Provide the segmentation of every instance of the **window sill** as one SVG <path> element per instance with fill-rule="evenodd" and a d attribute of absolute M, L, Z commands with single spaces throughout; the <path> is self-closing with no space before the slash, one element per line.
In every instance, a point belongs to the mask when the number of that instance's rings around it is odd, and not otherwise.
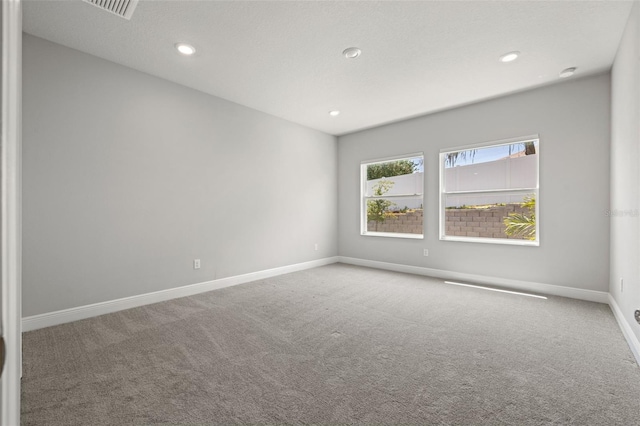
<path fill-rule="evenodd" d="M 418 234 L 400 233 L 378 232 L 362 232 L 361 235 L 364 236 L 382 237 L 391 238 L 415 239 L 420 239 L 420 240 L 424 239 L 424 234 Z"/>
<path fill-rule="evenodd" d="M 529 246 L 537 247 L 540 245 L 539 241 L 535 241 L 514 239 L 489 238 L 471 237 L 449 236 L 441 236 L 439 240 L 444 241 L 467 242 L 476 243 L 497 244 L 506 245 Z"/>

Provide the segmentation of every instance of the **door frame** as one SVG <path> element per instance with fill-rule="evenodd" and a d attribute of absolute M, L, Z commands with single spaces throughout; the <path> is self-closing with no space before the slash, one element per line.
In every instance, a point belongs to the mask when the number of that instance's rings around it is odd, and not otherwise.
<path fill-rule="evenodd" d="M 22 370 L 21 307 L 21 210 L 22 112 L 22 9 L 21 0 L 2 0 L 2 133 L 1 164 L 1 280 L 2 302 L 1 319 L 2 333 L 5 343 L 5 362 L 1 378 L 0 411 L 0 424 L 5 425 L 20 425 L 21 374 Z"/>

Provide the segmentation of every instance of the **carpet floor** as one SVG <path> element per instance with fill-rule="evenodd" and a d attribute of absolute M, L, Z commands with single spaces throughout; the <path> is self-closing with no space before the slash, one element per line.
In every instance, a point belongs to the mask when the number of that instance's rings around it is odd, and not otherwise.
<path fill-rule="evenodd" d="M 22 425 L 226 424 L 358 424 L 529 425 L 554 424 L 595 425 L 640 425 L 640 371 L 607 305 L 556 297 L 541 299 L 444 284 L 442 280 L 339 264 L 335 264 L 35 331 L 24 333 L 24 375 L 22 385 Z"/>

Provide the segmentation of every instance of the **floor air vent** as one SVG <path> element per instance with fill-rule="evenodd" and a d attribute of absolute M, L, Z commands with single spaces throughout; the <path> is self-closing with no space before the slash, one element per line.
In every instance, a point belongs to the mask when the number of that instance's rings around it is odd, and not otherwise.
<path fill-rule="evenodd" d="M 93 5 L 101 9 L 109 12 L 119 16 L 128 20 L 130 20 L 133 13 L 138 3 L 138 0 L 82 0 L 85 2 Z"/>

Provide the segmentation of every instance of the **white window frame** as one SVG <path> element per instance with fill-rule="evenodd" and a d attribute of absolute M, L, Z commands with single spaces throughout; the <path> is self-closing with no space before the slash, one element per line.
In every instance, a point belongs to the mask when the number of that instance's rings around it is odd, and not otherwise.
<path fill-rule="evenodd" d="M 419 239 L 424 239 L 425 229 L 424 202 L 425 182 L 423 181 L 423 189 L 422 194 L 403 194 L 380 197 L 366 197 L 367 181 L 367 166 L 374 164 L 383 163 L 406 159 L 411 159 L 419 157 L 423 160 L 423 168 L 424 166 L 424 152 L 418 152 L 409 154 L 382 158 L 370 160 L 362 161 L 360 168 L 360 181 L 361 185 L 360 202 L 360 210 L 361 236 L 389 237 L 390 238 Z M 422 232 L 421 234 L 400 233 L 367 231 L 367 200 L 378 198 L 395 198 L 411 196 L 418 196 L 422 196 L 423 215 Z M 423 173 L 424 180 L 427 173 Z"/>
<path fill-rule="evenodd" d="M 526 246 L 540 246 L 540 217 L 539 212 L 540 200 L 539 193 L 540 165 L 540 139 L 538 134 L 526 136 L 480 143 L 475 144 L 443 149 L 440 150 L 440 172 L 439 229 L 440 240 L 445 241 L 452 241 L 496 244 Z M 536 217 L 536 240 L 527 240 L 499 238 L 455 236 L 445 235 L 446 223 L 445 199 L 447 195 L 456 194 L 462 195 L 469 194 L 478 194 L 481 193 L 507 193 L 516 195 L 521 194 L 525 195 L 535 193 L 536 201 L 535 211 Z M 507 145 L 518 143 L 530 142 L 531 141 L 536 142 L 537 155 L 536 168 L 536 182 L 535 187 L 529 188 L 498 189 L 494 190 L 458 191 L 444 192 L 445 184 L 445 163 L 446 155 L 450 153 L 474 149 L 488 148 L 494 146 Z"/>

